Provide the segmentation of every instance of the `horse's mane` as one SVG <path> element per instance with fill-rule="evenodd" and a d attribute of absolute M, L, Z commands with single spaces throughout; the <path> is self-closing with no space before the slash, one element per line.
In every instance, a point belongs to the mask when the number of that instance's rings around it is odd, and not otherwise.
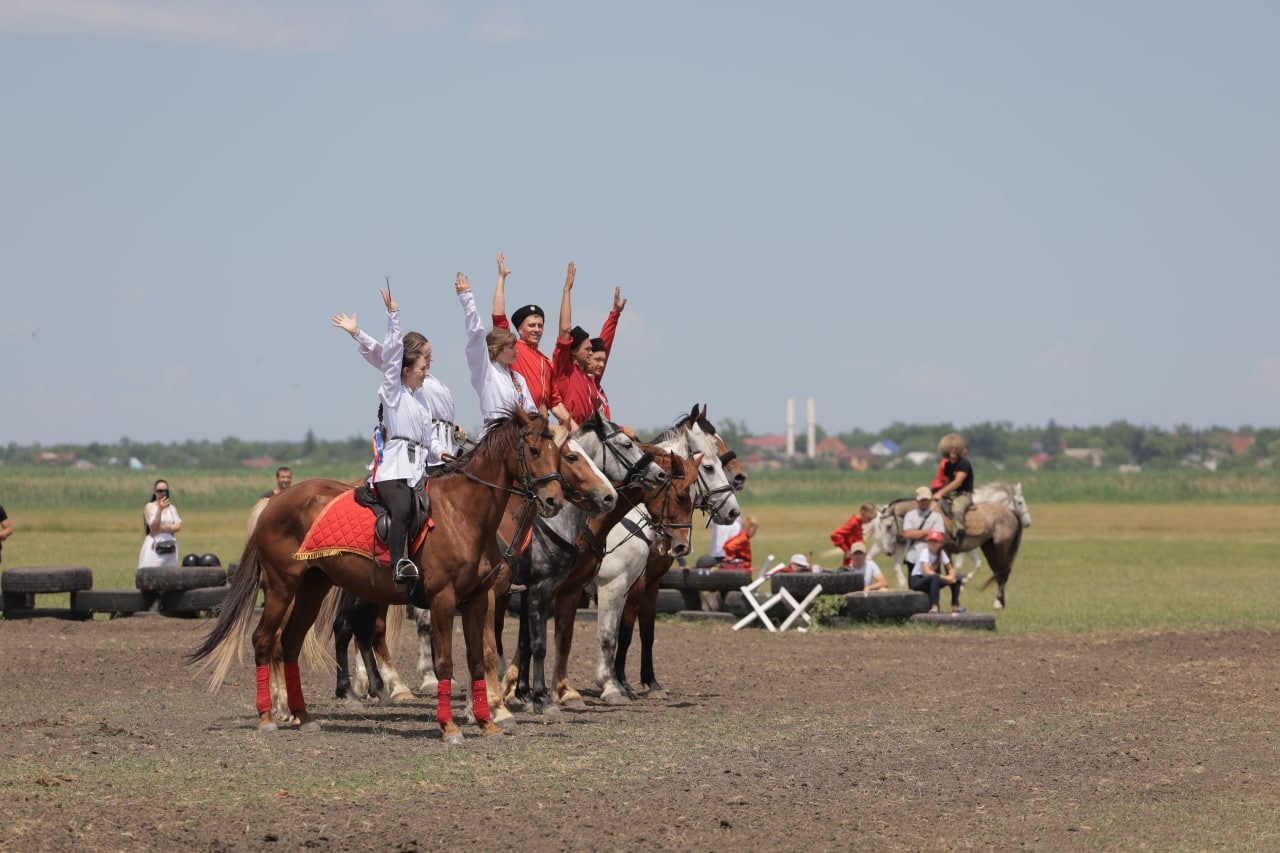
<path fill-rule="evenodd" d="M 673 426 L 665 430 L 655 437 L 650 443 L 657 445 L 671 441 L 675 441 L 681 438 L 680 431 L 688 426 L 691 420 L 690 416 L 685 414 L 678 419 Z"/>
<path fill-rule="evenodd" d="M 490 421 L 487 430 L 472 450 L 453 465 L 436 475 L 433 479 L 442 479 L 455 476 L 474 465 L 485 467 L 502 464 L 519 439 L 520 425 L 515 419 L 512 411 L 508 410 L 497 418 Z"/>

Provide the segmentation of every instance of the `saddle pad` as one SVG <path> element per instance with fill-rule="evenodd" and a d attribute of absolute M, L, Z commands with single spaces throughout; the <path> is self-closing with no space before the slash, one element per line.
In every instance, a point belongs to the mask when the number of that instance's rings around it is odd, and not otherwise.
<path fill-rule="evenodd" d="M 305 562 L 347 553 L 370 557 L 383 567 L 391 564 L 386 544 L 374 536 L 375 512 L 354 501 L 354 490 L 346 490 L 326 505 L 310 527 L 293 559 Z M 412 553 L 417 552 L 434 523 L 429 518 L 408 550 Z"/>

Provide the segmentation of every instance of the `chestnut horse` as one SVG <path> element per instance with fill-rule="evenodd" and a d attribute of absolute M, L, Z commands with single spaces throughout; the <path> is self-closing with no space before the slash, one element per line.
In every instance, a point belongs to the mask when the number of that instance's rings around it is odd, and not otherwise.
<path fill-rule="evenodd" d="M 432 517 L 437 527 L 414 556 L 422 571 L 421 588 L 432 612 L 437 653 L 435 665 L 441 676 L 437 693 L 437 719 L 445 743 L 462 743 L 462 733 L 451 717 L 452 615 L 461 610 L 469 673 L 473 684 L 474 715 L 483 735 L 502 732 L 491 722 L 484 685 L 483 632 L 493 572 L 482 560 L 512 494 L 521 494 L 526 506 L 545 517 L 554 516 L 564 506 L 566 485 L 604 506 L 612 506 L 617 494 L 586 456 L 574 454 L 581 467 L 566 471 L 560 450 L 569 438 L 565 428 L 550 426 L 544 415 L 517 411 L 493 424 L 475 450 L 452 472 L 431 478 Z M 298 657 L 302 644 L 330 587 L 339 586 L 377 603 L 407 603 L 407 596 L 392 584 L 390 567 L 379 567 L 372 573 L 369 557 L 345 554 L 303 562 L 293 558 L 309 528 L 327 504 L 350 488 L 348 484 L 330 480 L 312 480 L 291 487 L 268 503 L 246 544 L 234 581 L 217 620 L 202 643 L 187 656 L 189 664 L 207 660 L 216 663 L 210 689 L 219 686 L 246 636 L 260 586 L 266 589 L 262 615 L 253 634 L 257 681 L 258 729 L 275 730 L 268 677 L 273 660 L 282 659 L 290 710 L 304 732 L 320 728 L 307 710 L 299 678 Z"/>

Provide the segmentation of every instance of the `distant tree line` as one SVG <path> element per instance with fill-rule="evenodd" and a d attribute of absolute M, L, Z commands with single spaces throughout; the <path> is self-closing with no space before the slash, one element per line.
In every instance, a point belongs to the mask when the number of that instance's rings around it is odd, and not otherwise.
<path fill-rule="evenodd" d="M 1045 426 L 1015 426 L 1010 422 L 988 422 L 957 427 L 950 423 L 912 424 L 897 422 L 875 433 L 859 429 L 835 434 L 849 449 L 869 448 L 884 439 L 897 443 L 900 455 L 915 451 L 935 452 L 939 437 L 954 430 L 966 436 L 974 458 L 1010 465 L 1019 465 L 1039 454 L 1046 468 L 1092 467 L 1092 459 L 1067 458 L 1066 449 L 1101 449 L 1104 468 L 1135 463 L 1147 468 L 1172 468 L 1210 460 L 1219 467 L 1251 466 L 1280 455 L 1280 428 L 1245 426 L 1235 429 L 1217 426 L 1198 430 L 1185 425 L 1168 430 L 1115 421 L 1105 426 L 1067 427 L 1050 420 Z M 247 441 L 231 436 L 218 441 L 188 441 L 180 443 L 138 442 L 125 437 L 114 443 L 62 444 L 49 446 L 9 444 L 0 449 L 0 460 L 9 465 L 44 464 L 63 466 L 78 462 L 99 466 L 125 466 L 134 458 L 149 468 L 243 468 L 247 463 L 325 466 L 364 465 L 372 452 L 369 437 L 322 441 L 310 429 L 300 441 Z M 728 445 L 744 454 L 743 440 L 754 435 L 745 422 L 727 418 L 716 425 Z M 796 436 L 796 453 L 806 454 L 806 435 Z M 819 443 L 830 434 L 817 426 L 816 438 Z M 658 434 L 662 428 L 640 431 L 641 437 Z M 820 460 L 798 462 L 818 466 L 831 463 Z"/>

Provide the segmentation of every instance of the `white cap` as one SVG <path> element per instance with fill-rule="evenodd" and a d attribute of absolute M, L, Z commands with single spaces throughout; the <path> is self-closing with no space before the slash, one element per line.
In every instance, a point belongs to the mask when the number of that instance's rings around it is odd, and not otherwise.
<path fill-rule="evenodd" d="M 921 486 L 916 489 L 915 496 L 916 500 L 932 500 L 932 492 L 928 486 Z"/>
<path fill-rule="evenodd" d="M 809 568 L 810 564 L 806 556 L 802 553 L 798 553 L 791 556 L 789 563 L 801 566 L 805 568 Z"/>

